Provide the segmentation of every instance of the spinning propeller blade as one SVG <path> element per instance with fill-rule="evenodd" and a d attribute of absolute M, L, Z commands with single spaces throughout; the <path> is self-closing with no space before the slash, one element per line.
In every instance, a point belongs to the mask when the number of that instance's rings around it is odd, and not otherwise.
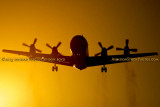
<path fill-rule="evenodd" d="M 56 47 L 58 48 L 61 44 L 61 42 L 59 42 Z"/>
<path fill-rule="evenodd" d="M 116 48 L 116 50 L 123 50 L 125 49 L 120 48 Z"/>
<path fill-rule="evenodd" d="M 37 38 L 35 38 L 33 43 L 34 45 L 37 41 Z"/>
<path fill-rule="evenodd" d="M 22 45 L 27 47 L 31 47 L 30 46 L 24 43 Z"/>
<path fill-rule="evenodd" d="M 102 48 L 103 48 L 102 44 L 100 43 L 102 42 L 98 42 L 99 46 Z"/>
<path fill-rule="evenodd" d="M 135 52 L 137 52 L 137 49 L 130 49 L 130 51 Z"/>
<path fill-rule="evenodd" d="M 113 48 L 114 46 L 112 44 L 111 46 L 106 49 L 109 50 Z"/>
<path fill-rule="evenodd" d="M 97 56 L 101 54 L 101 52 L 100 52 L 96 54 L 94 55 Z"/>
<path fill-rule="evenodd" d="M 115 46 L 112 45 L 106 49 L 107 48 L 103 47 L 101 42 L 98 42 L 99 45 L 102 49 L 102 51 L 94 55 L 97 56 L 101 54 L 102 56 L 101 52 L 102 53 L 107 55 L 107 51 L 113 48 Z"/>
<path fill-rule="evenodd" d="M 33 44 L 30 45 L 30 46 L 25 43 L 21 44 L 24 46 L 28 47 L 32 49 L 33 46 L 35 50 L 39 52 L 43 52 L 39 49 L 36 49 L 35 46 L 36 41 L 37 43 L 37 38 L 35 38 Z"/>
<path fill-rule="evenodd" d="M 52 48 L 47 42 L 46 46 L 52 49 Z"/>
<path fill-rule="evenodd" d="M 37 51 L 41 53 L 42 51 L 39 49 L 34 49 Z"/>
<path fill-rule="evenodd" d="M 116 48 L 116 50 L 124 50 L 125 53 L 125 49 L 127 51 L 137 52 L 139 50 L 135 49 L 129 49 L 128 44 L 129 44 L 129 40 L 127 38 L 125 42 L 126 44 L 126 45 L 124 49 L 122 48 Z M 126 49 L 126 47 L 127 47 L 127 48 Z"/>

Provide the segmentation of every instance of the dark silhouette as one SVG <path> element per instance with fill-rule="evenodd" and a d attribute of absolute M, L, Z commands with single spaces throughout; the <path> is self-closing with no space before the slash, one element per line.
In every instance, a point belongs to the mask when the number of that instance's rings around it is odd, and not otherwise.
<path fill-rule="evenodd" d="M 58 51 L 58 49 L 57 49 L 61 44 L 61 42 L 60 42 L 56 45 L 58 46 L 51 47 L 47 42 L 46 46 L 50 48 L 51 50 L 52 48 L 52 55 L 62 56 Z"/>
<path fill-rule="evenodd" d="M 108 53 L 107 55 L 107 51 L 113 48 L 115 46 L 112 45 L 106 49 L 106 48 L 102 46 L 101 42 L 98 42 L 99 45 L 102 49 L 102 51 L 94 55 L 97 56 L 101 54 L 102 57 L 107 57 Z"/>
<path fill-rule="evenodd" d="M 41 53 L 42 51 L 38 49 L 35 48 L 35 43 L 37 42 L 37 38 L 34 38 L 36 39 L 32 42 L 34 43 L 30 45 L 30 46 L 25 43 L 22 44 L 22 45 L 30 48 L 30 52 L 31 54 L 35 54 L 36 52 L 36 51 Z"/>
<path fill-rule="evenodd" d="M 137 52 L 137 49 L 129 49 L 128 43 L 129 45 L 129 41 L 130 40 L 126 39 L 126 47 L 125 45 L 124 49 L 120 48 L 116 48 L 116 50 L 124 50 L 124 54 L 125 56 L 129 56 L 130 55 L 130 51 L 135 52 Z"/>
<path fill-rule="evenodd" d="M 103 47 L 101 43 L 100 42 L 98 43 L 102 50 L 99 54 L 98 52 L 95 56 L 89 56 L 88 51 L 88 44 L 87 40 L 82 36 L 84 35 L 77 35 L 73 37 L 70 43 L 70 48 L 72 52 L 72 55 L 70 56 L 65 56 L 60 54 L 57 49 L 60 46 L 61 42 L 59 42 L 57 46 L 52 47 L 48 44 L 45 45 L 53 50 L 51 54 L 36 53 L 36 51 L 41 53 L 41 50 L 35 48 L 35 44 L 37 40 L 36 38 L 33 43 L 30 46 L 24 43 L 22 44 L 25 46 L 30 47 L 30 52 L 28 52 L 9 50 L 3 49 L 3 53 L 4 52 L 21 55 L 33 58 L 37 58 L 42 59 L 38 61 L 41 61 L 50 63 L 54 63 L 55 65 L 54 65 L 52 69 L 53 71 L 56 70 L 57 72 L 58 68 L 56 65 L 56 64 L 59 64 L 69 66 L 75 66 L 76 68 L 81 70 L 86 68 L 88 67 L 102 65 L 104 66 L 101 69 L 102 73 L 103 71 L 107 72 L 107 68 L 105 66 L 106 64 L 110 64 L 126 62 L 130 62 L 130 60 L 123 61 L 119 60 L 116 59 L 119 58 L 132 58 L 148 56 L 157 55 L 159 54 L 157 52 L 147 53 L 130 54 L 130 51 L 137 52 L 137 49 L 129 49 L 128 45 L 129 41 L 130 40 L 126 40 L 126 45 L 124 49 L 120 48 L 117 48 L 117 50 L 124 50 L 124 55 L 107 55 L 107 51 L 113 48 L 113 45 L 107 48 Z M 112 60 L 115 59 L 117 60 Z M 101 56 L 98 56 L 99 55 Z"/>

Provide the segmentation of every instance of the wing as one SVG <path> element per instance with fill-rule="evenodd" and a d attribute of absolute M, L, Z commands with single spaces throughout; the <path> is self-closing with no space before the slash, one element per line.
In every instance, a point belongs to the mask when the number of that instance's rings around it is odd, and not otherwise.
<path fill-rule="evenodd" d="M 141 53 L 135 54 L 131 54 L 127 56 L 121 55 L 111 55 L 108 57 L 117 58 L 124 58 L 128 57 L 131 58 L 142 57 L 149 56 L 158 55 L 158 53 L 157 52 L 153 52 L 151 53 Z"/>
<path fill-rule="evenodd" d="M 1 50 L 4 52 L 14 54 L 26 56 L 30 58 L 29 60 L 32 61 L 39 61 L 51 63 L 53 63 L 69 66 L 73 66 L 73 58 L 70 56 L 66 56 L 58 55 L 60 56 L 50 54 L 46 54 L 38 53 L 31 54 L 30 52 L 16 51 L 12 50 L 8 50 L 4 49 L 5 50 Z"/>
<path fill-rule="evenodd" d="M 28 52 L 19 51 L 9 50 L 3 49 L 2 52 L 10 53 L 14 54 L 21 55 L 29 57 L 30 55 L 30 53 Z"/>
<path fill-rule="evenodd" d="M 50 54 L 45 54 L 37 53 L 31 58 L 29 59 L 35 61 L 40 61 L 45 62 L 58 64 L 63 65 L 69 66 L 73 66 L 73 58 L 70 56 L 54 56 Z"/>
<path fill-rule="evenodd" d="M 88 67 L 92 66 L 103 65 L 108 64 L 112 64 L 126 62 L 130 62 L 131 60 L 131 58 L 142 57 L 149 56 L 158 55 L 158 53 L 157 52 L 153 52 L 151 53 L 143 53 L 135 54 L 131 54 L 127 56 L 123 55 L 112 55 L 108 56 L 105 58 L 100 56 L 96 57 L 88 57 L 86 63 L 87 61 L 87 65 Z"/>

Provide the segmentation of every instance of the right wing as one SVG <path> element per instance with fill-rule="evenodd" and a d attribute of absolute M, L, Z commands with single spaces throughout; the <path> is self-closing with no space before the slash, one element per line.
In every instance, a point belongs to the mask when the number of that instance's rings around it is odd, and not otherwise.
<path fill-rule="evenodd" d="M 149 56 L 158 55 L 158 53 L 157 52 L 154 52 L 150 53 L 143 53 L 135 54 L 131 54 L 127 56 L 123 55 L 110 55 L 105 58 L 100 56 L 92 57 L 88 57 L 86 63 L 87 61 L 87 65 L 88 67 L 93 66 L 103 65 L 108 64 L 112 64 L 126 62 L 130 62 L 131 60 L 131 58 L 142 57 Z M 126 58 L 126 60 L 120 60 L 121 58 L 124 59 Z"/>

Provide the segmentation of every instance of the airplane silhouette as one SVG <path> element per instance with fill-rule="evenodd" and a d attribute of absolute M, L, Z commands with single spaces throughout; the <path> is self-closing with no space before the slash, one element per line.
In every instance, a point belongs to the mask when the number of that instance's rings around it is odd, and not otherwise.
<path fill-rule="evenodd" d="M 124 49 L 120 48 L 116 48 L 116 50 L 122 50 L 124 51 L 124 55 L 108 55 L 107 52 L 108 50 L 113 49 L 113 45 L 107 48 L 103 47 L 101 43 L 102 42 L 98 42 L 99 46 L 101 47 L 102 51 L 96 54 L 94 55 L 96 56 L 89 56 L 88 51 L 88 44 L 87 40 L 82 36 L 84 35 L 77 35 L 73 37 L 70 43 L 70 48 L 72 52 L 72 55 L 70 56 L 65 56 L 58 52 L 58 48 L 61 44 L 61 42 L 60 42 L 57 44 L 58 45 L 53 47 L 48 44 L 45 45 L 51 49 L 52 49 L 52 53 L 50 54 L 43 54 L 41 50 L 35 48 L 35 44 L 37 41 L 36 37 L 34 41 L 30 46 L 24 43 L 22 44 L 30 48 L 30 52 L 28 52 L 9 50 L 3 49 L 3 53 L 4 52 L 21 55 L 29 57 L 31 59 L 38 59 L 38 61 L 41 61 L 50 63 L 54 63 L 54 67 L 53 65 L 52 70 L 53 72 L 54 70 L 58 71 L 58 67 L 55 65 L 58 64 L 75 67 L 80 70 L 84 69 L 88 67 L 102 65 L 104 66 L 101 69 L 101 72 L 105 71 L 106 72 L 107 72 L 107 68 L 105 66 L 107 64 L 112 64 L 125 62 L 129 62 L 131 61 L 130 59 L 132 58 L 157 55 L 159 54 L 157 52 L 147 53 L 130 54 L 130 51 L 135 52 L 137 52 L 137 49 L 130 49 L 128 45 L 129 44 L 129 40 L 127 38 L 126 43 L 126 47 L 125 45 Z M 126 58 L 130 60 L 118 60 L 121 58 L 125 59 Z M 38 52 L 40 53 L 35 53 Z M 112 60 L 115 59 L 117 60 Z"/>

